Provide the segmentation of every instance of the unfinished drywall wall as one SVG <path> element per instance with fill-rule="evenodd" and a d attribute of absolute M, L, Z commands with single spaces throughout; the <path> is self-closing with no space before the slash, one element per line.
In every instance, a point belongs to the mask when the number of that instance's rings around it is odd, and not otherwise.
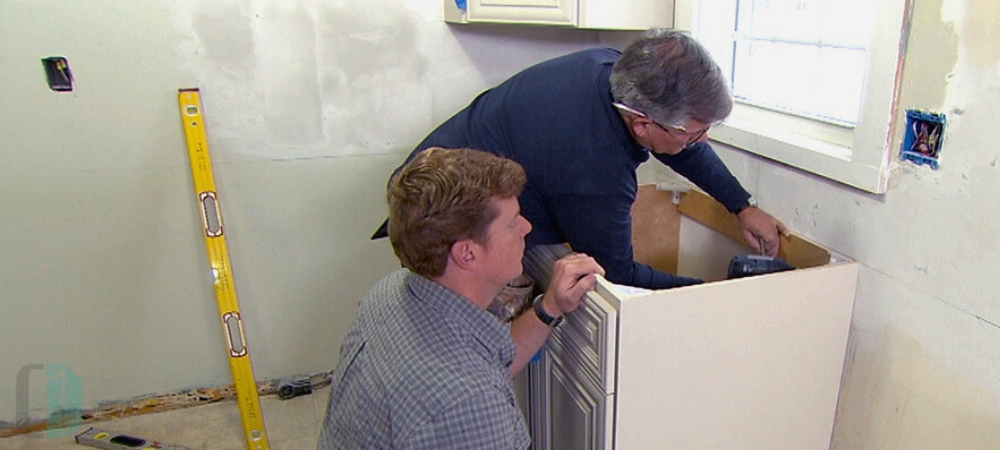
<path fill-rule="evenodd" d="M 0 424 L 11 426 L 18 418 L 17 393 L 27 398 L 26 413 L 36 420 L 52 411 L 46 404 L 46 374 L 33 365 L 70 369 L 79 379 L 83 408 L 140 395 L 231 383 L 175 97 L 179 88 L 200 87 L 232 267 L 256 376 L 259 380 L 331 370 L 359 298 L 377 279 L 399 266 L 387 242 L 367 240 L 385 216 L 384 187 L 390 173 L 425 133 L 470 101 L 475 94 L 533 62 L 596 44 L 596 32 L 547 28 L 447 26 L 442 21 L 440 0 L 349 0 L 77 2 L 11 0 L 0 5 L 0 140 L 0 343 Z M 49 91 L 40 59 L 52 55 L 66 56 L 76 81 L 73 92 Z"/>

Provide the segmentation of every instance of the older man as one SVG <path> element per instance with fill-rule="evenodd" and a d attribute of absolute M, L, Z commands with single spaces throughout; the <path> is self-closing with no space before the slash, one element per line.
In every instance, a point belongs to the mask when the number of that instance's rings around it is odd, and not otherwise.
<path fill-rule="evenodd" d="M 416 148 L 411 157 L 427 147 L 472 147 L 513 159 L 524 166 L 528 184 L 519 198 L 524 215 L 534 227 L 526 239 L 527 245 L 568 243 L 574 250 L 592 255 L 605 269 L 610 282 L 655 289 L 694 284 L 702 280 L 665 274 L 633 260 L 630 211 L 637 191 L 636 168 L 652 156 L 709 193 L 739 219 L 743 233 L 751 247 L 773 256 L 779 251 L 779 233 L 788 233 L 780 223 L 755 207 L 755 203 L 706 142 L 709 128 L 729 116 L 733 102 L 723 74 L 706 50 L 686 33 L 665 29 L 650 29 L 621 52 L 608 48 L 589 49 L 546 61 L 528 68 L 475 98 L 472 103 L 435 129 Z"/>

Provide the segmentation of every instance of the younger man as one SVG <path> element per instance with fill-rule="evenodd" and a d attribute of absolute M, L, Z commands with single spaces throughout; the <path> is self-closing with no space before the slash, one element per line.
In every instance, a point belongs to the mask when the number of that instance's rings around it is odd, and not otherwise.
<path fill-rule="evenodd" d="M 536 301 L 536 308 L 516 318 L 509 327 L 485 310 L 504 285 L 521 274 L 525 236 L 532 227 L 520 213 L 518 198 L 527 177 L 517 162 L 477 150 L 431 148 L 415 156 L 389 183 L 389 239 L 404 267 L 383 279 L 362 299 L 354 322 L 342 345 L 340 359 L 334 375 L 325 422 L 319 439 L 318 450 L 345 449 L 526 449 L 530 445 L 527 430 L 514 396 L 510 379 L 539 350 L 552 331 L 547 323 L 574 309 L 604 271 L 591 257 L 574 253 L 556 263 L 547 292 Z"/>

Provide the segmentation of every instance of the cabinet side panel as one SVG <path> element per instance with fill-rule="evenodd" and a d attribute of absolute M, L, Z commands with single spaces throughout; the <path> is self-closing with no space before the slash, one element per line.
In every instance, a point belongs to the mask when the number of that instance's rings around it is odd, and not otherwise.
<path fill-rule="evenodd" d="M 662 291 L 650 295 L 622 300 L 619 312 L 620 327 L 615 449 L 620 450 L 676 448 L 709 450 L 755 448 L 813 450 L 828 450 L 840 384 L 858 271 L 858 263 L 847 263 Z"/>
<path fill-rule="evenodd" d="M 452 23 L 464 24 L 468 23 L 466 14 L 466 10 L 457 8 L 455 0 L 443 0 L 443 10 L 445 22 Z"/>
<path fill-rule="evenodd" d="M 706 281 L 726 280 L 729 264 L 733 257 L 739 255 L 751 254 L 754 252 L 742 243 L 730 239 L 716 230 L 684 215 L 680 221 L 681 237 L 679 244 L 678 270 L 677 275 L 701 278 Z"/>

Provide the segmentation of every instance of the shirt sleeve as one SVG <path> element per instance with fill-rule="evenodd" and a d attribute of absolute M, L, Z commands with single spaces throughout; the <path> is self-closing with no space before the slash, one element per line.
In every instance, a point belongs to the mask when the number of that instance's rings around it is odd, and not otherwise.
<path fill-rule="evenodd" d="M 406 450 L 522 450 L 529 448 L 530 440 L 520 412 L 515 406 L 502 401 L 496 396 L 488 393 L 470 396 L 456 404 L 444 409 L 438 417 L 417 430 L 399 447 Z"/>
<path fill-rule="evenodd" d="M 652 154 L 660 161 L 699 187 L 723 205 L 729 212 L 733 213 L 742 207 L 747 205 L 751 195 L 745 190 L 720 159 L 709 144 L 702 142 L 687 148 L 675 155 Z"/>
<path fill-rule="evenodd" d="M 701 279 L 677 276 L 656 270 L 648 266 L 634 261 L 631 237 L 631 201 L 623 195 L 566 195 L 553 196 L 550 200 L 550 209 L 556 222 L 574 251 L 585 253 L 595 258 L 604 269 L 608 280 L 614 283 L 651 289 L 663 289 L 701 283 Z"/>

